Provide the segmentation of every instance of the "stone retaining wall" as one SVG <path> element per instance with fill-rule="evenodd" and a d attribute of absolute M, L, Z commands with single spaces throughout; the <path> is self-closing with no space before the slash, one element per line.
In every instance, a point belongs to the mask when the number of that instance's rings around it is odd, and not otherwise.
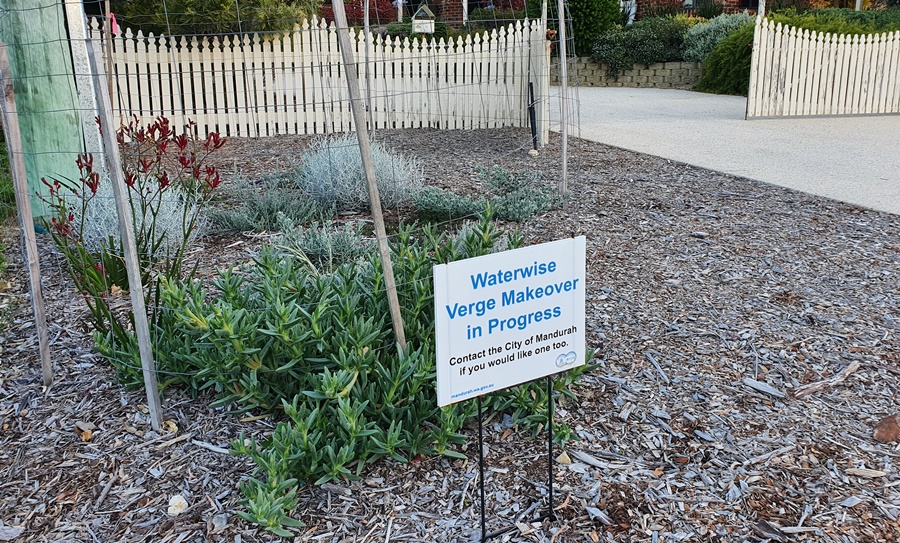
<path fill-rule="evenodd" d="M 693 62 L 675 62 L 657 63 L 649 65 L 635 65 L 632 69 L 624 71 L 616 78 L 607 77 L 607 64 L 598 64 L 587 59 L 579 59 L 569 63 L 569 84 L 587 87 L 641 87 L 664 88 L 691 89 L 702 74 L 701 64 Z M 558 66 L 554 64 L 551 68 L 551 84 L 559 84 Z"/>

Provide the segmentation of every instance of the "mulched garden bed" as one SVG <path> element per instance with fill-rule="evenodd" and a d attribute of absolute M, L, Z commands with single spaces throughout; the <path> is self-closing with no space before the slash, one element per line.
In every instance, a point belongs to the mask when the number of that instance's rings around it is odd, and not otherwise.
<path fill-rule="evenodd" d="M 900 540 L 900 445 L 873 440 L 875 424 L 900 408 L 900 218 L 756 182 L 590 142 L 569 141 L 570 198 L 562 209 L 549 212 L 520 227 L 528 244 L 577 235 L 587 235 L 587 334 L 599 365 L 575 387 L 580 401 L 561 405 L 556 415 L 579 434 L 554 465 L 557 522 L 527 523 L 546 507 L 546 437 L 517 431 L 500 415 L 485 422 L 489 530 L 519 525 L 500 542 L 760 541 L 886 542 Z M 258 437 L 274 426 L 268 418 L 238 417 L 208 408 L 211 399 L 167 390 L 163 410 L 179 432 L 158 435 L 150 429 L 141 391 L 128 391 L 115 384 L 112 370 L 92 353 L 85 308 L 61 271 L 62 259 L 41 239 L 43 272 L 57 382 L 43 390 L 23 266 L 17 250 L 8 251 L 10 287 L 0 292 L 0 541 L 169 542 L 196 541 L 270 541 L 274 537 L 238 518 L 239 480 L 252 476 L 252 463 L 224 451 L 241 432 Z M 360 482 L 302 488 L 298 541 L 346 542 L 407 541 L 464 542 L 477 540 L 477 468 L 473 438 L 465 450 L 473 462 L 428 458 L 408 464 L 381 462 L 366 470 Z M 464 132 L 415 130 L 378 133 L 384 145 L 420 159 L 429 184 L 478 194 L 477 168 L 498 164 L 511 171 L 538 169 L 554 185 L 560 172 L 558 136 L 535 158 L 526 153 L 530 135 L 522 129 Z M 307 138 L 230 141 L 221 163 L 253 180 L 296 159 Z M 205 270 L 246 261 L 265 236 L 202 239 L 194 253 Z M 844 370 L 850 375 L 844 381 L 803 396 L 801 386 L 837 376 Z M 183 495 L 189 508 L 175 518 L 166 514 L 171 496 Z M 74 427 L 81 420 L 97 427 L 86 442 Z M 10 228 L 6 244 L 17 245 Z"/>

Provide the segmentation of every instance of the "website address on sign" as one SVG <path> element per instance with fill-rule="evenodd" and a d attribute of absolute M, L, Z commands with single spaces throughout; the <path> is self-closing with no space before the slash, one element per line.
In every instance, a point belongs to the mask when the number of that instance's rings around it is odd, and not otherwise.
<path fill-rule="evenodd" d="M 453 399 L 484 391 L 495 387 L 493 383 L 475 389 L 471 389 L 467 391 L 451 395 L 451 399 Z"/>

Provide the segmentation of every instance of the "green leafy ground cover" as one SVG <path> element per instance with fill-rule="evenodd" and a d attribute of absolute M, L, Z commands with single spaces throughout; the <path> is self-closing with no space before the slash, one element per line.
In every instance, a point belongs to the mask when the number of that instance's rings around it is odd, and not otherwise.
<path fill-rule="evenodd" d="M 265 210 L 278 210 L 275 226 L 283 230 L 247 264 L 220 270 L 209 280 L 199 280 L 184 259 L 220 185 L 219 173 L 206 162 L 225 142 L 215 133 L 204 139 L 175 134 L 163 118 L 145 128 L 133 124 L 120 131 L 120 141 L 129 141 L 125 172 L 130 192 L 145 284 L 150 286 L 145 296 L 161 390 L 173 387 L 214 396 L 213 406 L 236 412 L 269 413 L 277 421 L 272 435 L 260 441 L 235 435 L 232 453 L 253 459 L 259 476 L 242 485 L 247 510 L 240 515 L 282 537 L 299 524 L 293 519 L 298 485 L 357 479 L 368 464 L 385 458 L 404 463 L 429 454 L 465 459 L 456 449 L 466 441 L 460 430 L 473 415 L 472 402 L 437 408 L 432 266 L 522 245 L 519 234 L 501 230 L 495 218 L 495 207 L 507 220 L 524 221 L 549 208 L 555 200 L 536 172 L 509 172 L 497 167 L 480 172 L 493 197 L 482 201 L 458 196 L 476 216 L 462 224 L 397 223 L 390 239 L 394 271 L 407 340 L 404 350 L 395 343 L 381 263 L 364 228 L 351 222 L 336 223 L 333 209 L 359 208 L 363 186 L 358 150 L 344 137 L 314 144 L 297 171 L 275 173 L 283 182 L 260 185 L 261 194 L 228 211 L 226 227 L 234 229 L 239 215 L 252 227 L 270 227 Z M 120 244 L 113 233 L 97 242 L 86 221 L 106 223 L 107 208 L 96 206 L 104 184 L 88 155 L 78 161 L 83 176 L 76 184 L 47 180 L 52 215 L 46 224 L 69 265 L 70 275 L 92 311 L 96 350 L 116 369 L 121 383 L 140 387 L 142 377 L 132 315 L 117 308 L 116 300 L 126 288 Z M 547 429 L 549 395 L 542 385 L 526 384 L 488 396 L 488 411 L 508 414 L 515 426 L 537 433 Z M 388 200 L 414 218 L 420 183 L 415 163 L 383 152 L 379 162 L 398 176 L 384 185 Z M 554 395 L 573 396 L 570 387 L 588 367 L 581 367 L 555 380 Z M 333 212 L 288 216 L 285 211 L 301 201 Z M 554 438 L 562 443 L 574 437 L 568 426 L 554 424 Z M 181 216 L 182 230 L 161 229 L 171 216 Z M 329 162 L 341 176 L 325 177 Z"/>

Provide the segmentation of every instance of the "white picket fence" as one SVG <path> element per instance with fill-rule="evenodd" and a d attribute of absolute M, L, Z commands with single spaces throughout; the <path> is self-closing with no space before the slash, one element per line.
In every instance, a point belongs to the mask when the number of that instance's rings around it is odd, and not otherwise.
<path fill-rule="evenodd" d="M 862 36 L 821 33 L 787 26 L 757 17 L 754 41 L 747 109 L 747 118 L 793 116 L 839 115 L 900 113 L 900 31 Z"/>
<path fill-rule="evenodd" d="M 136 115 L 145 122 L 163 114 L 175 122 L 193 120 L 201 134 L 213 130 L 231 136 L 269 136 L 279 134 L 321 134 L 351 131 L 352 116 L 335 27 L 314 19 L 285 35 L 200 36 L 146 36 L 126 30 L 122 36 L 112 38 L 115 109 L 121 120 Z M 356 68 L 363 96 L 369 100 L 369 117 L 375 128 L 416 128 L 465 129 L 528 126 L 529 82 L 533 82 L 537 99 L 548 94 L 549 62 L 545 33 L 539 21 L 520 21 L 498 31 L 451 40 L 420 41 L 354 33 Z M 92 39 L 102 40 L 102 32 L 94 21 L 89 28 Z M 547 100 L 538 105 L 538 117 L 548 119 Z"/>

